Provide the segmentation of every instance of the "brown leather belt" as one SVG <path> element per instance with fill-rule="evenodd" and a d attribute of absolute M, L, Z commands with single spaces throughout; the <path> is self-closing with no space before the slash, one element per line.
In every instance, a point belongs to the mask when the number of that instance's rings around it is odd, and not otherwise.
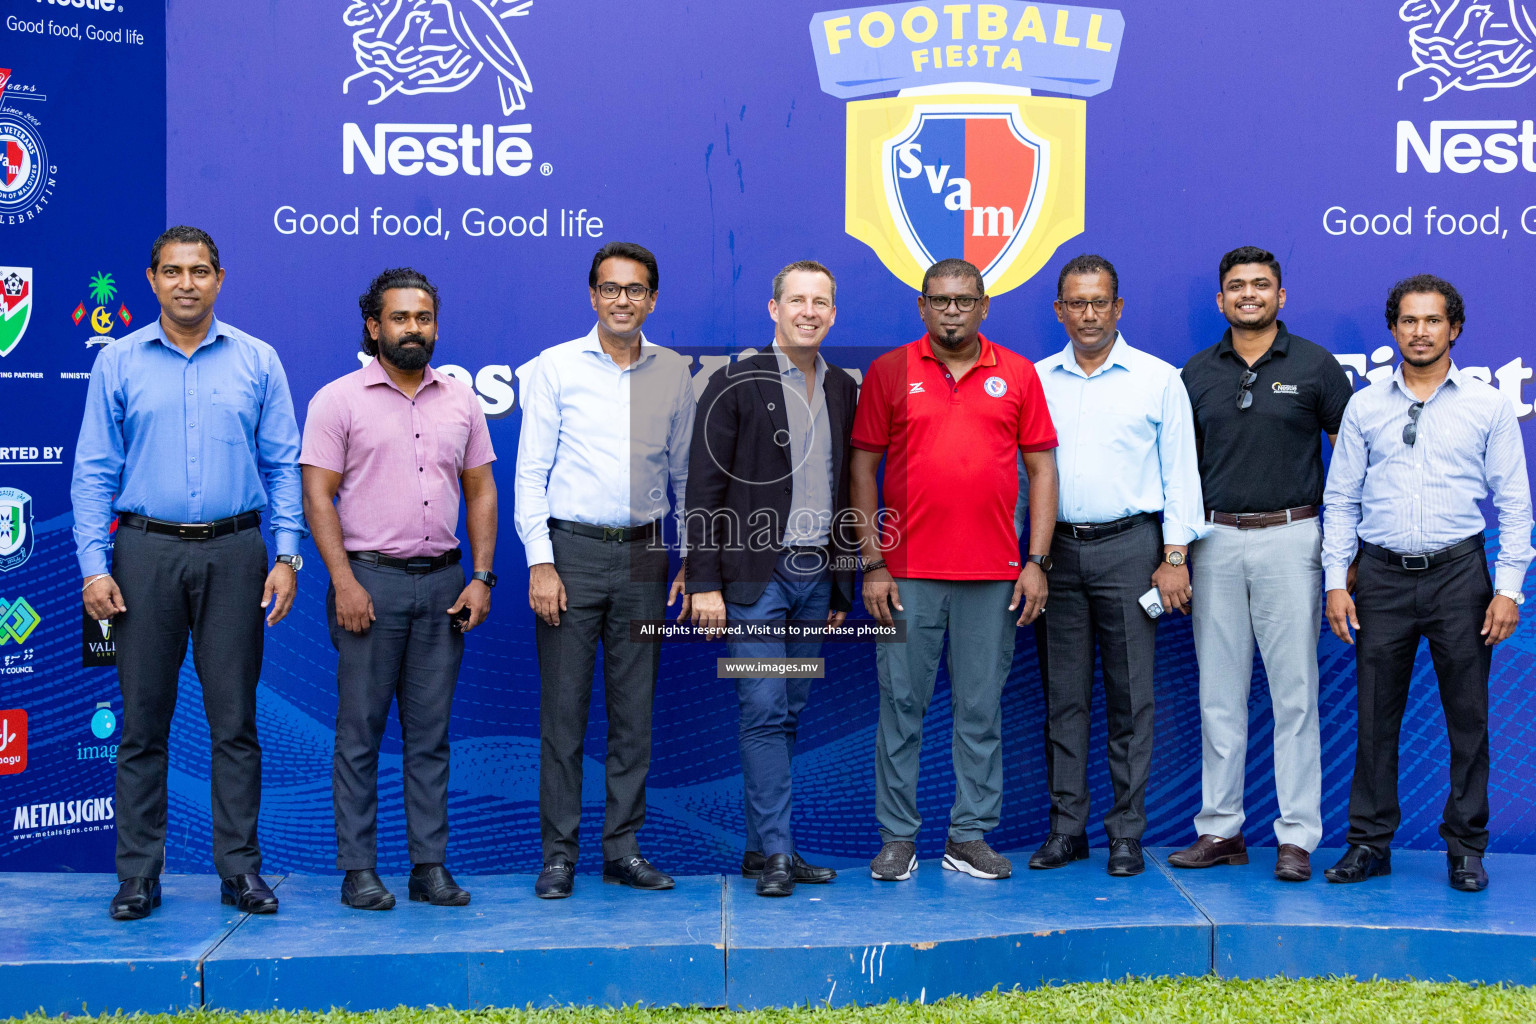
<path fill-rule="evenodd" d="M 1319 505 L 1308 505 L 1269 512 L 1247 513 L 1228 513 L 1211 510 L 1206 513 L 1209 522 L 1242 530 L 1259 529 L 1290 524 L 1296 522 L 1317 518 L 1320 512 Z"/>

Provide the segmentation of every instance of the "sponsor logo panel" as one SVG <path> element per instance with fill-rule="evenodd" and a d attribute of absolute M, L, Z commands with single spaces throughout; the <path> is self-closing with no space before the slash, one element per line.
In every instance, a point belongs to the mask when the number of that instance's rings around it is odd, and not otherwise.
<path fill-rule="evenodd" d="M 26 711 L 21 709 L 0 710 L 0 775 L 17 774 L 27 769 L 28 734 L 28 716 Z"/>

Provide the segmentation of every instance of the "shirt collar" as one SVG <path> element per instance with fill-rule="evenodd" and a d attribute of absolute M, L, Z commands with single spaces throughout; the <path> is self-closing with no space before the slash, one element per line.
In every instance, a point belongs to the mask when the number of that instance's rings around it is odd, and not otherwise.
<path fill-rule="evenodd" d="M 1277 320 L 1276 324 L 1278 332 L 1270 348 L 1264 355 L 1288 355 L 1290 336 L 1284 321 Z M 1225 355 L 1237 356 L 1232 341 L 1233 330 L 1229 327 L 1224 334 L 1218 346 L 1217 353 L 1218 357 Z"/>
<path fill-rule="evenodd" d="M 1463 371 L 1452 361 L 1445 380 L 1435 390 L 1430 397 L 1432 398 L 1447 384 L 1454 384 L 1459 390 L 1464 387 Z M 1393 372 L 1392 378 L 1397 388 L 1415 404 L 1420 401 L 1407 387 L 1403 377 L 1402 368 L 1403 363 L 1399 362 Z"/>
<path fill-rule="evenodd" d="M 607 361 L 609 365 L 622 370 L 633 370 L 656 355 L 656 347 L 641 332 L 640 354 L 638 358 L 627 367 L 619 368 L 610 355 L 603 348 L 599 338 L 599 327 L 595 325 L 586 337 L 582 339 L 581 351 L 590 352 Z"/>
<path fill-rule="evenodd" d="M 1106 360 L 1092 375 L 1097 376 L 1116 366 L 1128 372 L 1132 371 L 1131 363 L 1135 351 L 1129 344 L 1119 331 Z M 1077 362 L 1070 337 L 1056 365 L 1060 369 L 1085 379 L 1089 377 Z"/>
<path fill-rule="evenodd" d="M 996 352 L 993 345 L 985 335 L 978 334 L 980 353 L 975 366 L 995 366 L 997 362 Z M 940 361 L 933 351 L 929 334 L 925 332 L 917 341 L 917 351 L 920 357 Z"/>
<path fill-rule="evenodd" d="M 777 368 L 781 375 L 788 374 L 791 370 L 798 371 L 797 367 L 775 342 L 771 344 L 770 348 L 777 361 Z M 818 381 L 824 378 L 827 365 L 818 349 L 815 359 L 813 371 Z"/>
<path fill-rule="evenodd" d="M 157 341 L 166 347 L 180 352 L 179 348 L 170 341 L 165 333 L 159 315 L 149 325 L 150 332 L 140 340 L 144 343 Z M 215 316 L 211 316 L 206 336 L 198 347 L 198 351 L 212 344 L 221 338 L 228 336 L 227 328 Z"/>
<path fill-rule="evenodd" d="M 362 375 L 364 386 L 385 385 L 398 388 L 391 379 L 379 359 L 375 357 L 363 368 Z M 439 377 L 429 365 L 424 368 L 422 384 L 423 388 L 436 382 Z"/>

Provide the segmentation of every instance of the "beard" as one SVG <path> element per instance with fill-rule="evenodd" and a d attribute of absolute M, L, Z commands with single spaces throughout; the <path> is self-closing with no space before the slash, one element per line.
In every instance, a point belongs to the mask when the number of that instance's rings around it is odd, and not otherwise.
<path fill-rule="evenodd" d="M 401 336 L 398 342 L 393 342 L 387 338 L 380 336 L 380 353 L 390 364 L 403 371 L 411 372 L 423 369 L 430 362 L 435 346 L 435 341 L 428 340 L 420 332 L 412 332 Z M 412 342 L 417 344 L 407 347 Z"/>
<path fill-rule="evenodd" d="M 1272 306 L 1260 313 L 1256 319 L 1250 320 L 1238 319 L 1228 315 L 1226 318 L 1232 327 L 1252 331 L 1260 331 L 1268 329 L 1278 318 L 1279 309 Z"/>

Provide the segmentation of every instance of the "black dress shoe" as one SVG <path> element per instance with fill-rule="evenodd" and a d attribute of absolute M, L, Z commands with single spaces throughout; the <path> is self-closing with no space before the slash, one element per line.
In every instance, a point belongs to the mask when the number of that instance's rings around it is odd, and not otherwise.
<path fill-rule="evenodd" d="M 609 884 L 620 884 L 643 890 L 665 890 L 674 888 L 674 879 L 655 868 L 641 856 L 636 854 L 616 860 L 605 861 L 603 871 L 603 882 Z"/>
<path fill-rule="evenodd" d="M 385 911 L 395 908 L 395 898 L 384 885 L 374 869 L 347 870 L 341 889 L 341 903 L 355 909 L 375 911 Z"/>
<path fill-rule="evenodd" d="M 569 897 L 573 892 L 574 865 L 563 857 L 559 857 L 545 864 L 535 884 L 535 895 L 543 899 L 561 899 Z"/>
<path fill-rule="evenodd" d="M 1447 854 L 1449 885 L 1455 889 L 1467 892 L 1475 892 L 1484 890 L 1490 881 L 1482 863 L 1482 857 L 1473 855 L 1455 855 Z"/>
<path fill-rule="evenodd" d="M 812 865 L 803 860 L 799 854 L 795 852 L 792 856 L 792 867 L 793 877 L 796 884 L 822 884 L 829 883 L 837 877 L 836 869 Z M 764 855 L 756 851 L 748 851 L 743 854 L 741 865 L 741 874 L 743 878 L 756 879 L 762 875 L 765 860 Z"/>
<path fill-rule="evenodd" d="M 118 920 L 134 920 L 148 917 L 153 909 L 161 906 L 161 887 L 158 878 L 144 877 L 137 877 L 121 881 L 118 892 L 109 903 L 109 913 L 112 918 Z"/>
<path fill-rule="evenodd" d="M 222 904 L 235 906 L 241 912 L 256 914 L 268 914 L 278 912 L 278 899 L 258 873 L 246 873 L 228 877 L 221 880 L 220 892 Z"/>
<path fill-rule="evenodd" d="M 1120 838 L 1111 840 L 1107 869 L 1109 875 L 1117 877 L 1126 877 L 1141 874 L 1144 869 L 1144 861 L 1140 841 L 1133 838 Z"/>
<path fill-rule="evenodd" d="M 1368 846 L 1352 845 L 1334 866 L 1324 872 L 1327 881 L 1335 883 L 1357 883 L 1374 876 L 1383 876 L 1391 874 L 1390 849 L 1379 856 Z"/>
<path fill-rule="evenodd" d="M 1089 846 L 1085 835 L 1071 835 L 1059 833 L 1051 833 L 1047 839 L 1029 860 L 1029 868 L 1034 869 L 1052 869 L 1062 867 L 1074 861 L 1085 859 L 1089 856 Z"/>
<path fill-rule="evenodd" d="M 768 856 L 756 884 L 756 892 L 758 896 L 779 897 L 787 897 L 793 893 L 795 885 L 791 855 L 781 853 Z"/>
<path fill-rule="evenodd" d="M 436 906 L 467 906 L 470 902 L 470 893 L 457 885 L 445 865 L 438 863 L 414 866 L 408 881 L 409 900 L 416 902 L 426 902 Z"/>

